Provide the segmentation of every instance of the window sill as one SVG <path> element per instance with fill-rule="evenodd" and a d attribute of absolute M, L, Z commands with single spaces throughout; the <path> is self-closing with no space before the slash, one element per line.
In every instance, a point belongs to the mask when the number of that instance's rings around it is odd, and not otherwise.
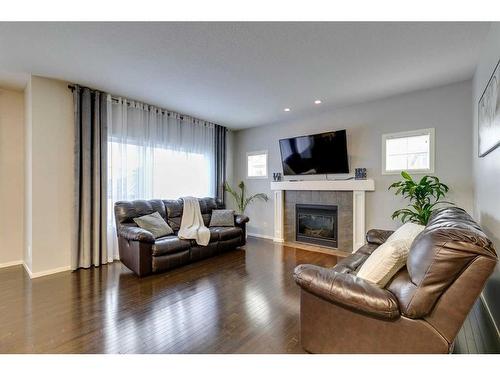
<path fill-rule="evenodd" d="M 421 175 L 428 174 L 434 174 L 434 169 L 419 170 L 403 169 L 405 170 L 383 171 L 382 170 L 382 175 L 399 175 L 404 171 L 409 173 L 410 174 L 423 174 Z"/>
<path fill-rule="evenodd" d="M 248 176 L 245 178 L 253 180 L 255 179 L 259 180 L 257 179 L 265 180 L 263 179 L 268 179 L 268 176 Z"/>

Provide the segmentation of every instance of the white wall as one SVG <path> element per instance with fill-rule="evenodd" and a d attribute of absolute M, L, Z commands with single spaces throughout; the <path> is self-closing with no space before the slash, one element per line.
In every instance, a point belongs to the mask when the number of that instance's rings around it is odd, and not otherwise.
<path fill-rule="evenodd" d="M 493 23 L 483 48 L 481 56 L 473 80 L 473 148 L 472 153 L 474 177 L 474 215 L 494 243 L 498 253 L 500 250 L 500 147 L 482 158 L 478 158 L 478 130 L 477 123 L 478 113 L 477 109 L 479 100 L 494 69 L 500 58 L 500 23 Z M 497 270 L 488 282 L 483 294 L 496 321 L 497 327 L 500 327 L 500 267 L 497 266 Z"/>
<path fill-rule="evenodd" d="M 234 174 L 235 182 L 244 179 L 250 192 L 265 192 L 271 196 L 270 183 L 273 171 L 282 171 L 279 153 L 278 139 L 333 130 L 347 129 L 351 172 L 357 167 L 367 167 L 369 178 L 375 179 L 376 191 L 367 194 L 366 201 L 367 207 L 366 228 L 394 228 L 399 224 L 390 218 L 391 213 L 405 204 L 400 198 L 396 198 L 387 188 L 399 176 L 382 176 L 381 171 L 381 135 L 386 133 L 427 128 L 436 128 L 436 157 L 435 174 L 451 187 L 450 199 L 467 210 L 472 211 L 472 162 L 470 156 L 472 145 L 472 136 L 470 132 L 471 100 L 472 95 L 471 80 L 433 89 L 409 93 L 385 99 L 329 111 L 324 108 L 317 115 L 280 124 L 247 129 L 235 133 Z M 251 218 L 248 228 L 248 232 L 268 236 L 273 236 L 273 201 L 266 202 L 258 202 L 249 208 L 247 213 Z M 245 180 L 246 167 L 245 163 L 247 151 L 269 150 L 269 180 Z"/>
<path fill-rule="evenodd" d="M 27 186 L 26 211 L 27 228 L 26 235 L 26 252 L 31 249 L 31 261 L 28 265 L 33 275 L 51 271 L 70 268 L 71 250 L 74 232 L 74 142 L 73 103 L 71 91 L 67 87 L 67 82 L 32 76 L 28 85 L 30 107 L 26 130 L 26 182 Z"/>
<path fill-rule="evenodd" d="M 0 89 L 0 207 L 2 211 L 0 218 L 0 266 L 15 262 L 23 261 L 24 227 L 24 97 L 22 92 Z"/>

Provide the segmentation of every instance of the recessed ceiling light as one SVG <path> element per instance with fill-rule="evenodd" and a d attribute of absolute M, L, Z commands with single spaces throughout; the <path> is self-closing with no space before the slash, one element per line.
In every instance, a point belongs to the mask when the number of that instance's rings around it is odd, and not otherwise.
<path fill-rule="evenodd" d="M 322 102 L 322 101 L 318 99 L 313 102 L 316 104 L 321 104 Z"/>
<path fill-rule="evenodd" d="M 289 108 L 284 108 L 284 111 L 287 112 L 291 111 L 291 109 Z"/>

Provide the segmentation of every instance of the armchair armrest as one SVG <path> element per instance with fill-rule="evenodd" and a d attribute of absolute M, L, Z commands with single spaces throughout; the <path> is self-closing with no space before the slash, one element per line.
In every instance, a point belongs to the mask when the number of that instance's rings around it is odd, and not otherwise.
<path fill-rule="evenodd" d="M 245 223 L 249 222 L 249 218 L 245 215 L 239 214 L 235 214 L 235 221 L 236 225 L 241 225 Z"/>
<path fill-rule="evenodd" d="M 119 225 L 119 228 L 117 230 L 119 236 L 129 240 L 137 241 L 145 243 L 154 243 L 155 239 L 152 233 L 144 229 L 137 227 L 131 226 Z"/>
<path fill-rule="evenodd" d="M 396 298 L 392 293 L 358 277 L 350 273 L 340 273 L 333 270 L 313 265 L 305 264 L 296 267 L 294 273 L 294 278 L 296 282 L 302 289 L 328 301 L 354 310 L 371 316 L 388 320 L 393 320 L 400 316 L 399 307 Z"/>
<path fill-rule="evenodd" d="M 386 242 L 386 241 L 389 237 L 395 231 L 386 230 L 372 229 L 368 231 L 366 235 L 366 239 L 368 243 L 376 244 L 380 245 Z"/>

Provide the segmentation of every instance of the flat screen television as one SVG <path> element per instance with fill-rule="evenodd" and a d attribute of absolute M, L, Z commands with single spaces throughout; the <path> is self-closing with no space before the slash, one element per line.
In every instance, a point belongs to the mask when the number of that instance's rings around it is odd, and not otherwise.
<path fill-rule="evenodd" d="M 346 130 L 341 130 L 318 134 L 282 139 L 279 142 L 284 175 L 338 174 L 349 173 Z"/>

